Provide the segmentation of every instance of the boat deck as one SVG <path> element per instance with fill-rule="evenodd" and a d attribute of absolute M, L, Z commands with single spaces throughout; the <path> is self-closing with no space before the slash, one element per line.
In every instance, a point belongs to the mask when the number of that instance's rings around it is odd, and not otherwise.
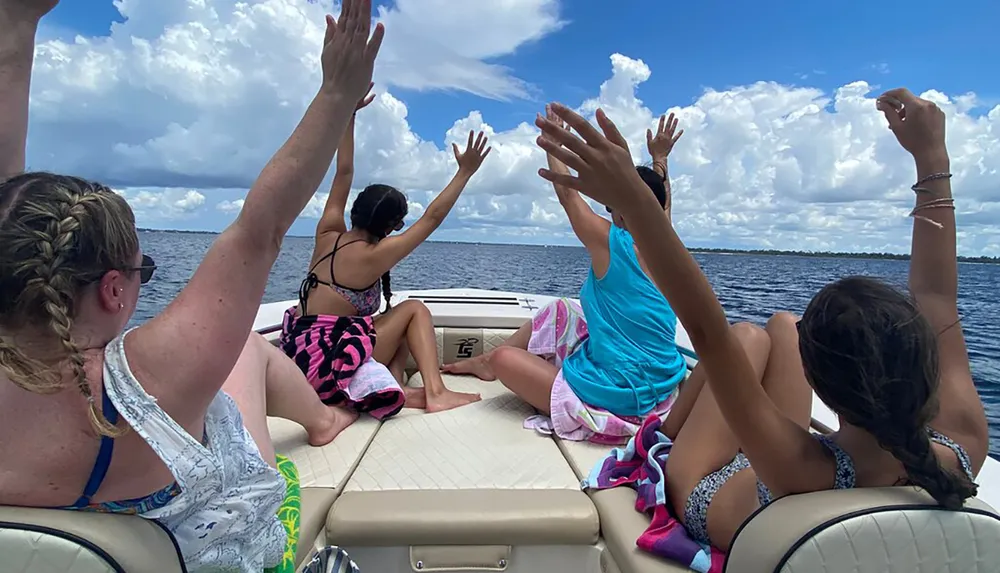
<path fill-rule="evenodd" d="M 549 296 L 521 293 L 462 288 L 458 289 L 439 289 L 399 292 L 393 297 L 394 304 L 409 299 L 421 300 L 431 311 L 437 328 L 514 330 L 531 318 L 537 310 L 556 298 Z M 989 457 L 976 479 L 979 486 L 979 498 L 994 507 L 1000 507 L 1000 462 Z M 273 333 L 280 329 L 281 318 L 285 310 L 295 304 L 293 300 L 262 305 L 254 325 L 255 330 Z M 814 394 L 812 409 L 813 426 L 819 431 L 835 430 L 840 427 L 838 417 Z M 676 341 L 692 369 L 697 363 L 697 358 L 687 333 L 679 322 L 676 327 Z"/>

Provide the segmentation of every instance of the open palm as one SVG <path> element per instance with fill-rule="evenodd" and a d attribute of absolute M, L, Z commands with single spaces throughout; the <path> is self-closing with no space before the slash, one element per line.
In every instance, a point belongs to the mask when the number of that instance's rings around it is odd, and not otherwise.
<path fill-rule="evenodd" d="M 486 157 L 491 152 L 491 147 L 486 147 L 488 139 L 483 132 L 479 132 L 478 136 L 473 140 L 474 131 L 470 131 L 467 145 L 465 151 L 460 153 L 457 144 L 453 144 L 453 150 L 457 161 L 459 165 L 459 170 L 472 174 L 478 170 Z"/>
<path fill-rule="evenodd" d="M 651 156 L 655 160 L 663 160 L 667 158 L 676 143 L 683 134 L 685 130 L 676 131 L 678 123 L 677 119 L 672 112 L 669 116 L 661 116 L 655 136 L 652 130 L 647 129 L 647 148 Z"/>

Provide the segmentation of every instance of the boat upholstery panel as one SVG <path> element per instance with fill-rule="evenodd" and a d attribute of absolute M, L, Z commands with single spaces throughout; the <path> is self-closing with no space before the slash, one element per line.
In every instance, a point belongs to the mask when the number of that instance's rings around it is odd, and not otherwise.
<path fill-rule="evenodd" d="M 174 573 L 182 571 L 182 559 L 172 537 L 155 522 L 134 516 L 76 511 L 0 506 L 0 553 L 3 557 L 0 571 L 99 573 L 119 571 L 131 573 Z"/>
<path fill-rule="evenodd" d="M 301 487 L 331 488 L 339 494 L 346 482 L 348 477 L 360 460 L 374 437 L 381 423 L 370 416 L 364 415 L 343 431 L 333 442 L 321 447 L 309 446 L 307 431 L 298 424 L 285 419 L 268 417 L 268 427 L 275 451 L 290 458 L 296 465 L 299 473 Z"/>
<path fill-rule="evenodd" d="M 572 467 L 578 480 L 582 480 L 588 476 L 595 465 L 606 457 L 614 446 L 596 444 L 591 442 L 586 442 L 566 440 L 555 438 L 558 446 Z"/>
<path fill-rule="evenodd" d="M 438 327 L 435 330 L 439 364 L 449 364 L 490 351 L 499 346 L 517 330 L 513 329 L 472 328 Z M 408 359 L 407 370 L 416 371 L 416 365 L 412 356 Z"/>
<path fill-rule="evenodd" d="M 594 544 L 598 538 L 598 519 L 595 507 L 579 487 L 579 480 L 553 440 L 523 428 L 523 419 L 534 411 L 499 383 L 446 375 L 445 383 L 452 390 L 482 393 L 482 401 L 434 415 L 408 408 L 382 426 L 332 509 L 326 528 L 330 541 L 341 545 L 514 544 Z M 419 386 L 423 380 L 416 374 L 410 384 Z"/>
<path fill-rule="evenodd" d="M 591 492 L 590 496 L 598 510 L 600 516 L 602 536 L 614 562 L 621 570 L 630 573 L 689 573 L 690 569 L 679 564 L 655 556 L 639 549 L 635 542 L 650 524 L 650 519 L 646 515 L 635 510 L 636 493 L 633 489 L 626 487 L 616 488 Z"/>
<path fill-rule="evenodd" d="M 917 488 L 893 487 L 826 491 L 781 498 L 748 519 L 733 541 L 725 573 L 866 573 L 870 572 L 923 573 L 946 571 L 977 573 L 996 572 L 1000 561 L 1000 517 L 994 509 L 978 499 L 970 499 L 963 511 L 942 510 L 929 495 Z"/>
<path fill-rule="evenodd" d="M 600 561 L 601 573 L 622 573 L 620 569 L 609 551 L 606 547 L 601 550 Z"/>
<path fill-rule="evenodd" d="M 337 496 L 337 492 L 330 488 L 306 487 L 300 489 L 301 506 L 300 513 L 299 536 L 296 555 L 296 563 L 302 563 L 316 546 L 315 540 L 321 538 L 322 544 L 325 545 L 325 525 L 328 514 Z"/>
<path fill-rule="evenodd" d="M 601 571 L 601 548 L 597 546 L 563 545 L 518 545 L 512 546 L 478 545 L 425 546 L 417 547 L 401 546 L 381 547 L 341 545 L 364 572 L 391 573 L 492 573 L 620 573 L 613 570 Z"/>

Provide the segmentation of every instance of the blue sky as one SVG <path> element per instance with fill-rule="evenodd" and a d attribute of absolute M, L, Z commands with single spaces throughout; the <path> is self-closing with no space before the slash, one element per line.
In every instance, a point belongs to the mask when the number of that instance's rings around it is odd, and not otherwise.
<path fill-rule="evenodd" d="M 639 91 L 639 98 L 651 102 L 691 103 L 706 87 L 722 88 L 767 80 L 832 89 L 862 77 L 879 81 L 887 88 L 903 84 L 918 92 L 931 87 L 951 93 L 973 91 L 986 101 L 1000 100 L 1000 76 L 988 72 L 990 62 L 1000 51 L 995 28 L 1000 19 L 1000 1 L 966 0 L 950 9 L 930 0 L 876 3 L 851 0 L 830 4 L 796 0 L 675 2 L 646 0 L 615 5 L 595 0 L 564 1 L 561 15 L 570 25 L 537 42 L 522 46 L 516 53 L 493 61 L 511 68 L 518 76 L 540 89 L 540 99 L 573 102 L 585 97 L 607 77 L 607 56 L 614 51 L 645 61 L 655 72 Z M 500 131 L 534 116 L 538 101 L 497 102 L 464 93 L 418 92 L 397 89 L 411 110 L 409 118 L 414 131 L 426 139 L 439 141 L 454 119 L 454 109 L 480 109 Z M 112 22 L 123 21 L 112 0 L 62 1 L 47 22 L 61 28 L 61 34 L 108 35 Z"/>
<path fill-rule="evenodd" d="M 904 3 L 768 1 L 631 2 L 614 5 L 594 0 L 513 0 L 507 4 L 525 19 L 509 24 L 512 37 L 554 10 L 565 25 L 510 42 L 513 48 L 483 62 L 502 66 L 530 87 L 528 98 L 492 99 L 475 95 L 476 86 L 448 80 L 419 91 L 405 81 L 389 81 L 389 94 L 409 109 L 404 122 L 389 104 L 370 115 L 373 124 L 397 133 L 400 128 L 437 147 L 443 169 L 410 188 L 433 189 L 447 181 L 449 132 L 458 122 L 474 129 L 472 114 L 479 111 L 500 145 L 525 144 L 513 130 L 552 99 L 575 106 L 599 96 L 602 83 L 614 77 L 625 83 L 642 63 L 651 73 L 624 102 L 601 101 L 602 105 L 650 122 L 673 105 L 693 124 L 672 169 L 678 181 L 678 205 L 691 213 L 692 244 L 749 248 L 800 244 L 803 236 L 830 231 L 815 247 L 844 250 L 905 248 L 894 226 L 881 227 L 862 243 L 848 241 L 843 207 L 819 208 L 808 198 L 826 196 L 846 179 L 852 188 L 877 188 L 883 175 L 899 186 L 909 175 L 894 167 L 899 155 L 883 151 L 885 132 L 872 129 L 870 102 L 856 109 L 854 102 L 900 84 L 918 93 L 933 89 L 953 98 L 974 91 L 977 106 L 960 108 L 964 157 L 978 193 L 969 218 L 1000 238 L 1000 197 L 994 197 L 1000 150 L 997 127 L 983 116 L 1000 103 L 1000 78 L 989 72 L 998 52 L 993 28 L 1000 19 L 1000 3 L 980 0 L 963 1 L 960 9 L 922 0 Z M 185 79 L 197 91 L 201 75 L 224 72 L 225 67 L 194 71 L 162 88 L 139 60 L 130 33 L 167 47 L 168 59 L 186 55 L 166 40 L 166 25 L 201 23 L 196 10 L 234 11 L 235 0 L 208 0 L 198 9 L 180 0 L 130 0 L 130 8 L 143 19 L 137 33 L 125 23 L 107 43 L 112 23 L 125 21 L 111 0 L 64 0 L 44 22 L 39 41 L 89 39 L 58 56 L 69 65 L 49 67 L 34 87 L 71 104 L 34 119 L 28 159 L 41 168 L 63 168 L 177 199 L 190 188 L 203 195 L 203 204 L 182 214 L 155 211 L 163 204 L 149 195 L 139 224 L 161 228 L 221 230 L 236 213 L 220 204 L 240 199 L 246 188 L 213 190 L 220 178 L 179 171 L 172 184 L 159 179 L 144 181 L 142 173 L 171 171 L 181 160 L 171 155 L 146 160 L 155 163 L 122 175 L 120 158 L 98 168 L 88 157 L 50 151 L 47 158 L 34 150 L 53 147 L 53 136 L 70 129 L 107 134 L 105 155 L 111 156 L 126 148 L 148 154 L 162 149 L 148 142 L 171 134 L 179 117 L 190 138 L 175 148 L 187 152 L 206 138 L 194 136 L 194 119 L 210 123 L 219 112 L 211 103 L 187 101 Z M 520 193 L 476 181 L 436 238 L 489 240 L 489 227 L 504 228 L 502 241 L 573 243 L 567 224 L 542 185 Z M 447 0 L 407 0 L 383 5 L 386 10 L 430 18 L 457 58 L 478 51 L 476 31 L 497 21 L 499 4 L 463 4 L 458 17 Z M 783 168 L 766 162 L 768 151 L 730 161 L 735 150 L 726 141 L 754 142 L 756 137 L 787 139 L 774 149 L 805 147 L 792 171 L 802 188 L 768 189 L 771 202 L 752 222 L 744 216 L 757 203 L 731 200 L 754 172 L 772 173 Z M 420 154 L 374 135 L 359 144 L 359 183 L 368 183 L 373 175 L 427 169 L 427 157 L 410 166 L 399 163 Z M 779 132 L 810 98 L 826 107 L 815 142 Z M 491 159 L 505 186 L 533 186 L 535 165 L 525 161 L 501 165 L 496 153 Z M 249 118 L 271 115 L 265 97 L 252 91 L 232 97 Z M 132 73 L 104 70 L 104 80 L 83 87 L 74 78 L 95 72 L 91 64 L 119 58 Z M 275 150 L 294 122 L 295 110 L 274 120 L 262 149 Z M 223 181 L 258 171 L 266 157 L 256 150 L 253 160 L 224 172 Z M 878 158 L 859 145 L 839 145 L 844 123 L 855 140 L 878 137 Z M 164 110 L 160 117 L 121 120 L 131 98 L 140 109 Z M 288 50 L 289 37 L 254 38 L 256 50 Z M 237 67 L 259 65 L 223 59 L 240 48 L 232 43 L 204 60 Z M 88 115 L 110 92 L 117 95 L 114 109 L 92 121 Z M 703 99 L 707 89 L 725 93 L 733 101 L 721 107 Z M 869 87 L 834 102 L 838 90 L 860 80 Z M 628 58 L 633 70 L 613 70 L 608 58 L 616 52 Z M 884 206 L 905 207 L 906 197 L 885 189 Z M 404 64 L 421 30 L 406 30 L 411 43 L 397 48 Z M 305 217 L 292 228 L 295 234 L 310 234 L 316 220 Z M 197 62 L 208 45 L 192 43 L 186 57 Z M 291 70 L 309 54 L 282 54 Z M 753 99 L 770 98 L 783 110 L 769 112 Z M 723 171 L 730 172 L 729 189 L 701 191 L 720 184 Z M 414 189 L 410 200 L 423 206 L 431 197 Z M 314 81 L 304 72 L 297 80 L 306 94 Z M 984 253 L 994 241 L 983 239 L 972 250 Z M 769 222 L 767 212 L 788 215 L 779 223 Z M 250 4 L 266 1 L 294 5 L 297 0 L 253 0 Z M 751 87 L 761 80 L 775 84 L 755 91 Z M 858 204 L 858 213 L 881 207 Z M 797 227 L 799 236 L 777 232 Z M 433 64 L 416 58 L 414 68 Z"/>

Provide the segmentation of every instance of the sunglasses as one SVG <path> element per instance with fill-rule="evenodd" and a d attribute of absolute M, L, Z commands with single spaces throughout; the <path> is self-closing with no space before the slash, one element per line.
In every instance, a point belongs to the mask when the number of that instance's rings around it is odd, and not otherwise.
<path fill-rule="evenodd" d="M 138 271 L 140 274 L 140 284 L 147 284 L 151 279 L 157 267 L 154 261 L 150 256 L 143 254 L 141 265 L 137 267 L 135 267 L 120 269 L 123 271 Z"/>

